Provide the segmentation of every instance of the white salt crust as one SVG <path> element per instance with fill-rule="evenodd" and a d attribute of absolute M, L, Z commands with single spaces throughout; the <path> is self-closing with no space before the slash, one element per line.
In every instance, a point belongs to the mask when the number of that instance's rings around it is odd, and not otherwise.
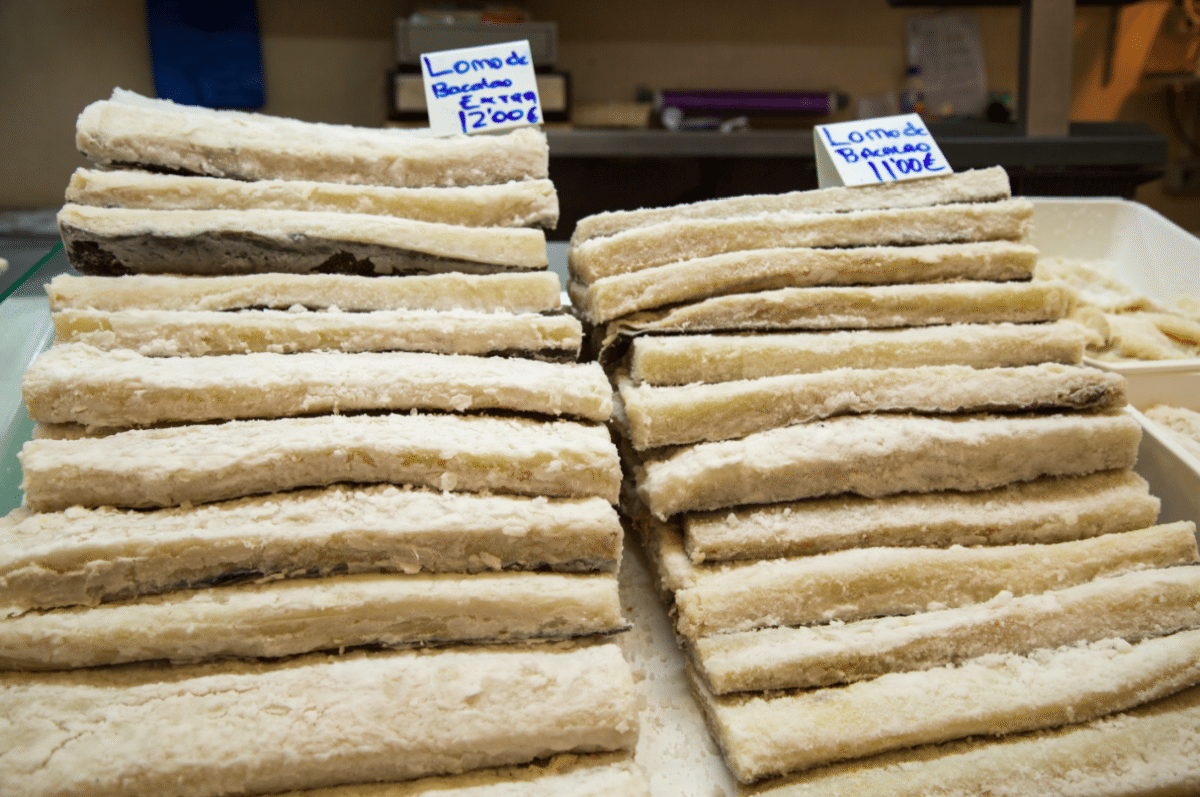
<path fill-rule="evenodd" d="M 649 785 L 642 769 L 628 753 L 582 755 L 562 754 L 547 761 L 526 765 L 491 769 L 457 775 L 422 778 L 414 781 L 346 786 L 286 793 L 277 797 L 457 797 L 650 797 Z"/>
<path fill-rule="evenodd" d="M 786 288 L 925 283 L 960 280 L 987 281 L 1029 280 L 1037 260 L 1037 250 L 1030 245 L 1007 241 L 983 242 L 902 246 L 866 246 L 851 248 L 781 248 L 777 245 L 673 262 L 633 272 L 601 278 L 588 285 L 571 279 L 567 287 L 574 305 L 590 323 L 603 323 L 634 312 L 720 296 Z"/>
<path fill-rule="evenodd" d="M 289 579 L 166 594 L 90 607 L 27 613 L 19 617 L 0 619 L 0 668 L 27 670 L 64 669 L 164 659 L 180 663 L 226 657 L 274 658 L 324 650 L 339 650 L 367 645 L 409 646 L 451 643 L 508 643 L 531 639 L 564 639 L 625 631 L 615 574 L 500 573 L 403 575 L 381 574 Z"/>
<path fill-rule="evenodd" d="M 52 311 L 75 310 L 117 311 L 133 309 L 188 311 L 218 311 L 256 309 L 286 310 L 293 308 L 355 312 L 390 310 L 463 311 L 483 313 L 502 312 L 515 314 L 548 312 L 560 308 L 561 291 L 557 275 L 549 271 L 476 275 L 457 273 L 430 275 L 386 276 L 270 274 L 200 277 L 185 277 L 174 275 L 130 275 L 114 277 L 57 276 L 46 286 Z"/>
<path fill-rule="evenodd" d="M 621 428 L 638 450 L 674 445 L 728 440 L 775 428 L 799 424 L 837 415 L 882 412 L 906 412 L 936 414 L 1048 410 L 1109 410 L 1126 405 L 1124 377 L 1094 368 L 1047 363 L 1013 368 L 980 369 L 956 365 L 877 369 L 840 368 L 815 374 L 786 375 L 719 383 L 661 387 L 634 384 L 623 369 L 614 374 L 623 409 Z"/>
<path fill-rule="evenodd" d="M 1006 591 L 1020 597 L 1132 571 L 1192 564 L 1198 560 L 1194 524 L 1187 521 L 1062 543 L 971 548 L 883 548 L 855 549 L 814 556 L 706 566 L 684 565 L 686 557 L 657 555 L 663 564 L 665 585 L 674 591 L 676 626 L 685 637 L 694 638 L 716 633 L 904 614 L 985 602 Z M 678 552 L 677 541 L 671 541 L 667 554 Z"/>
<path fill-rule="evenodd" d="M 307 352 L 283 355 L 269 352 L 197 358 L 151 358 L 126 349 L 103 351 L 79 342 L 50 347 L 32 363 L 22 379 L 22 396 L 30 418 L 39 423 L 69 423 L 105 427 L 145 426 L 167 422 L 276 417 L 371 410 L 421 410 L 454 411 L 507 410 L 605 422 L 611 413 L 612 390 L 598 363 L 553 363 L 530 360 L 404 352 Z"/>
<path fill-rule="evenodd" d="M 72 309 L 52 313 L 57 343 L 80 342 L 102 349 L 130 349 L 149 357 L 190 357 L 258 352 L 288 353 L 324 350 L 351 352 L 372 351 L 418 351 L 442 354 L 485 355 L 512 355 L 540 359 L 576 361 L 582 347 L 582 328 L 579 320 L 567 314 L 547 315 L 533 313 L 403 310 L 365 312 L 252 310 L 235 312 L 152 310 L 101 311 Z"/>
<path fill-rule="evenodd" d="M 994 737 L 977 737 L 936 745 L 928 745 L 822 767 L 745 789 L 740 793 L 774 797 L 858 797 L 867 794 L 887 794 L 896 797 L 975 797 L 983 793 L 995 797 L 1094 797 L 1098 795 L 1160 795 L 1164 797 L 1187 797 L 1200 791 L 1200 688 L 1192 687 L 1166 698 L 1096 720 L 1047 730 Z"/>
<path fill-rule="evenodd" d="M 742 504 L 760 504 L 845 493 L 874 497 L 898 493 L 987 489 L 1048 475 L 1079 475 L 1095 471 L 1133 467 L 1142 430 L 1133 416 L 1119 413 L 1107 415 L 1062 414 L 1038 416 L 996 416 L 983 414 L 937 417 L 898 415 L 845 416 L 759 432 L 745 438 L 670 449 L 634 469 L 638 493 L 651 512 L 661 519 L 682 511 L 710 510 Z"/>
<path fill-rule="evenodd" d="M 65 193 L 68 203 L 100 206 L 171 210 L 236 210 L 259 209 L 334 212 L 380 215 L 473 227 L 556 227 L 559 212 L 558 199 L 553 182 L 547 179 L 531 179 L 486 186 L 402 188 L 292 180 L 265 180 L 251 181 L 154 173 L 123 169 L 80 169 L 74 171 Z"/>
<path fill-rule="evenodd" d="M 986 656 L 953 666 L 918 672 L 894 673 L 847 686 L 797 692 L 712 696 L 697 679 L 692 683 L 733 773 L 742 782 L 892 750 L 980 735 L 996 736 L 1086 722 L 1163 698 L 1200 682 L 1200 631 L 1184 631 L 1170 636 L 1150 639 L 1132 645 L 1122 640 L 1106 640 L 1082 645 L 1040 650 L 1026 656 L 1003 654 Z"/>
<path fill-rule="evenodd" d="M 392 485 L 340 486 L 267 495 L 203 505 L 144 511 L 75 507 L 59 512 L 33 512 L 21 508 L 0 519 L 0 615 L 14 615 L 30 609 L 84 604 L 219 583 L 222 578 L 386 572 L 478 572 L 505 568 L 616 572 L 620 560 L 623 532 L 615 509 L 603 498 L 555 498 L 439 492 L 398 488 Z"/>
<path fill-rule="evenodd" d="M 670 308 L 634 313 L 596 329 L 596 345 L 602 364 L 612 357 L 608 351 L 623 340 L 646 334 L 698 334 L 714 332 L 775 332 L 809 330 L 872 329 L 994 323 L 1030 324 L 1061 320 L 1069 313 L 1074 293 L 1062 282 L 1039 281 L 1030 283 L 968 282 L 885 286 L 789 288 L 711 298 Z"/>
<path fill-rule="evenodd" d="M 402 780 L 526 762 L 564 752 L 599 752 L 631 749 L 637 737 L 637 712 L 632 675 L 617 645 L 468 648 L 366 655 L 308 656 L 277 663 L 223 663 L 165 667 L 145 665 L 38 674 L 0 673 L 0 771 L 4 772 L 4 793 L 41 797 L 70 793 L 97 795 L 158 794 L 205 797 L 237 793 L 263 793 L 355 783 Z"/>
<path fill-rule="evenodd" d="M 904 546 L 937 547 L 1059 542 L 1154 526 L 1162 503 L 1149 492 L 1149 484 L 1133 471 L 1116 470 L 1071 477 L 1050 477 L 1007 485 L 988 491 L 903 494 L 873 498 L 849 495 L 681 515 L 688 557 L 695 563 L 808 555 L 857 547 Z"/>
<path fill-rule="evenodd" d="M 1084 331 L 1072 321 L 1058 321 L 1040 324 L 999 323 L 824 332 L 781 332 L 746 335 L 661 335 L 636 337 L 630 342 L 628 368 L 635 383 L 666 386 L 725 382 L 790 374 L 815 373 L 842 368 L 909 368 L 925 366 L 958 365 L 980 368 L 1018 367 L 1046 363 L 1078 364 L 1083 359 Z"/>
<path fill-rule="evenodd" d="M 894 617 L 802 627 L 786 627 L 708 636 L 691 642 L 693 661 L 709 688 L 716 694 L 819 686 L 870 679 L 888 672 L 927 669 L 989 654 L 1026 654 L 1036 649 L 1116 638 L 1132 641 L 1200 626 L 1200 567 L 1184 566 L 1140 571 L 1103 578 L 1034 595 L 1015 596 L 1007 590 L 982 603 Z"/>
<path fill-rule="evenodd" d="M 608 277 L 680 261 L 738 251 L 776 247 L 845 247 L 891 245 L 908 245 L 1005 240 L 1020 242 L 1027 236 L 1034 206 L 1027 199 L 1019 198 L 990 202 L 951 204 L 929 207 L 853 211 L 842 213 L 774 212 L 718 219 L 687 219 L 657 223 L 585 241 L 569 248 L 568 263 L 571 278 L 586 285 Z"/>
<path fill-rule="evenodd" d="M 128 431 L 104 437 L 73 440 L 31 440 L 20 452 L 26 501 L 35 511 L 54 511 L 75 505 L 149 508 L 212 501 L 297 488 L 356 482 L 411 484 L 449 491 L 491 491 L 560 497 L 598 496 L 615 503 L 621 478 L 617 453 L 605 428 L 573 422 L 448 415 L 389 415 L 375 416 L 319 416 Z"/>
<path fill-rule="evenodd" d="M 887 183 L 849 188 L 835 187 L 770 195 L 751 195 L 650 209 L 603 212 L 578 220 L 570 242 L 575 245 L 591 238 L 607 236 L 628 229 L 684 219 L 725 218 L 771 212 L 833 212 L 991 201 L 1010 198 L 1011 191 L 1007 174 L 1001 166 L 969 170 L 933 179 Z"/>
<path fill-rule="evenodd" d="M 548 144 L 542 130 L 525 126 L 501 135 L 434 137 L 430 133 L 323 124 L 235 111 L 218 111 L 149 98 L 115 88 L 110 99 L 90 103 L 76 120 L 76 146 L 87 158 L 100 165 L 143 164 L 205 175 L 249 180 L 278 179 L 393 186 L 457 186 L 491 184 L 548 176 Z"/>

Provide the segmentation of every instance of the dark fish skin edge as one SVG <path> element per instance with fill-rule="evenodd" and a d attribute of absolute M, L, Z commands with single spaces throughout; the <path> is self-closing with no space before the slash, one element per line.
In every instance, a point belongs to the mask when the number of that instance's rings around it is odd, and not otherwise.
<path fill-rule="evenodd" d="M 95 276 L 165 273 L 205 275 L 239 275 L 274 272 L 385 276 L 452 273 L 484 274 L 530 271 L 534 270 L 436 256 L 417 251 L 307 237 L 289 241 L 242 233 L 209 233 L 182 239 L 154 234 L 107 238 L 64 224 L 61 231 L 70 264 L 81 274 Z"/>

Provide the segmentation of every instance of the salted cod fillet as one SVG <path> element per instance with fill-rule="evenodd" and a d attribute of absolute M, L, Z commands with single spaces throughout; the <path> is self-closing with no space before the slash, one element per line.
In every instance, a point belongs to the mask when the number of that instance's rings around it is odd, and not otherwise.
<path fill-rule="evenodd" d="M 1067 542 L 969 548 L 885 548 L 853 549 L 814 556 L 689 567 L 676 539 L 649 538 L 646 542 L 665 590 L 673 593 L 677 630 L 689 639 L 720 633 L 892 615 L 909 615 L 935 607 L 957 607 L 986 602 L 1007 591 L 1015 595 L 1030 595 L 1132 571 L 1196 563 L 1197 553 L 1194 522 L 1179 522 Z M 661 535 L 671 534 L 669 526 L 655 529 Z"/>
<path fill-rule="evenodd" d="M 532 360 L 406 352 L 305 352 L 292 354 L 258 353 L 196 358 L 151 358 L 126 349 L 104 352 L 86 344 L 72 343 L 52 347 L 34 360 L 22 379 L 22 396 L 30 418 L 39 423 L 74 423 L 88 426 L 129 427 L 178 422 L 277 417 L 372 410 L 436 410 L 441 411 L 506 410 L 605 422 L 611 413 L 612 392 L 605 374 L 597 363 L 551 363 Z"/>
<path fill-rule="evenodd" d="M 842 213 L 803 213 L 781 212 L 715 219 L 688 219 L 658 223 L 583 242 L 568 249 L 568 265 L 571 278 L 586 285 L 609 277 L 685 260 L 738 251 L 776 247 L 811 247 L 815 248 L 952 243 L 1004 240 L 1020 242 L 1028 235 L 1034 206 L 1028 200 L 1020 198 L 981 203 L 950 204 L 930 207 L 853 211 Z"/>
<path fill-rule="evenodd" d="M 447 776 L 437 776 L 404 782 L 353 785 L 280 794 L 276 797 L 651 797 L 645 774 L 629 753 L 583 755 L 561 754 L 547 761 L 518 766 L 491 769 Z"/>
<path fill-rule="evenodd" d="M 907 368 L 943 365 L 962 365 L 977 368 L 1017 367 L 1052 362 L 1075 365 L 1082 361 L 1084 346 L 1083 330 L 1072 321 L 1057 321 L 1041 324 L 961 324 L 881 330 L 747 334 L 649 335 L 636 337 L 630 342 L 628 366 L 631 378 L 637 383 L 664 386 L 713 383 L 833 370 L 837 368 Z"/>
<path fill-rule="evenodd" d="M 979 737 L 887 753 L 823 767 L 740 790 L 738 794 L 768 797 L 860 797 L 865 794 L 887 794 L 893 797 L 971 797 L 985 793 L 993 797 L 1095 797 L 1102 794 L 1112 797 L 1189 797 L 1200 789 L 1200 688 L 1192 687 L 1166 698 L 1084 723 L 1000 737 Z"/>
<path fill-rule="evenodd" d="M 1056 409 L 1105 410 L 1123 407 L 1126 403 L 1124 377 L 1094 368 L 1049 363 L 1011 368 L 980 369 L 954 365 L 879 369 L 845 368 L 817 373 L 768 377 L 732 382 L 661 387 L 636 384 L 620 369 L 615 375 L 621 406 L 622 432 L 628 434 L 635 449 L 725 440 L 838 415 L 880 412 L 944 413 L 1024 411 Z"/>
<path fill-rule="evenodd" d="M 1200 626 L 1200 566 L 1146 570 L 1103 578 L 1035 595 L 1013 596 L 1008 590 L 983 603 L 895 617 L 876 618 L 843 624 L 773 628 L 707 636 L 690 642 L 694 664 L 714 694 L 821 686 L 869 679 L 888 672 L 927 669 L 989 654 L 1026 654 L 1035 650 L 1117 637 L 1133 641 Z"/>
<path fill-rule="evenodd" d="M 592 238 L 608 236 L 632 228 L 687 219 L 720 218 L 786 211 L 793 212 L 835 212 L 991 201 L 1010 198 L 1011 190 L 1007 174 L 1001 166 L 964 171 L 942 177 L 851 187 L 837 187 L 764 195 L 751 195 L 650 209 L 602 212 L 578 220 L 570 243 L 575 245 Z"/>
<path fill-rule="evenodd" d="M 66 190 L 66 202 L 85 205 L 170 210 L 224 209 L 229 210 L 263 209 L 335 212 L 380 215 L 474 227 L 555 227 L 559 213 L 558 200 L 553 182 L 547 179 L 522 180 L 495 185 L 410 188 L 289 180 L 244 181 L 224 178 L 161 174 L 127 169 L 104 170 L 80 168 L 73 173 Z"/>
<path fill-rule="evenodd" d="M 958 280 L 991 281 L 1030 280 L 1037 258 L 1035 247 L 1003 240 L 976 243 L 818 249 L 806 248 L 760 248 L 685 260 L 604 278 L 587 285 L 571 279 L 566 287 L 574 305 L 590 323 L 603 323 L 634 312 L 730 294 L 799 287 L 924 283 Z"/>
<path fill-rule="evenodd" d="M 433 644 L 514 642 L 529 639 L 561 639 L 618 632 L 629 627 L 622 616 L 616 574 L 499 573 L 398 575 L 379 574 L 290 579 L 179 592 L 86 608 L 59 609 L 0 620 L 0 669 L 39 670 L 64 669 L 166 659 L 180 663 L 227 657 L 271 658 L 369 645 L 422 646 Z"/>
<path fill-rule="evenodd" d="M 93 604 L 122 598 L 290 575 L 327 576 L 343 572 L 478 572 L 505 568 L 616 572 L 620 561 L 623 531 L 615 509 L 602 498 L 557 498 L 434 492 L 386 485 L 338 486 L 148 511 L 73 507 L 59 513 L 16 509 L 0 519 L 0 617 L 18 614 L 29 609 Z"/>
<path fill-rule="evenodd" d="M 166 275 L 129 275 L 117 277 L 80 277 L 60 274 L 46 286 L 52 312 L 71 309 L 106 311 L 130 310 L 219 311 L 254 309 L 285 310 L 298 307 L 313 310 L 339 309 L 350 312 L 389 310 L 410 310 L 492 312 L 502 309 L 512 314 L 539 313 L 556 310 L 561 306 L 559 277 L 550 271 L 474 275 L 455 273 L 433 275 L 385 276 L 260 274 L 235 276 L 185 277 Z"/>
<path fill-rule="evenodd" d="M 363 214 L 285 210 L 158 210 L 100 207 L 66 204 L 56 216 L 67 256 L 74 269 L 85 275 L 158 274 L 221 275 L 269 272 L 395 275 L 448 272 L 485 273 L 542 270 L 548 265 L 544 232 L 527 228 L 479 228 Z"/>
<path fill-rule="evenodd" d="M 582 345 L 582 328 L 579 320 L 567 314 L 404 310 L 355 313 L 336 310 L 313 312 L 291 312 L 275 310 L 211 311 L 140 310 L 104 311 L 73 309 L 52 313 L 57 343 L 80 342 L 102 349 L 129 349 L 150 357 L 191 357 L 266 352 L 289 353 L 323 350 L 348 352 L 403 351 L 469 355 L 497 355 L 572 362 L 578 359 Z"/>
<path fill-rule="evenodd" d="M 1173 635 L 1145 640 L 1132 645 L 1124 640 L 1104 640 L 1084 645 L 1040 650 L 1028 656 L 990 655 L 952 666 L 923 671 L 887 674 L 875 679 L 839 687 L 796 692 L 713 696 L 693 674 L 691 683 L 734 776 L 745 783 L 788 772 L 902 748 L 980 735 L 995 736 L 1085 722 L 1162 698 L 1200 682 L 1200 631 L 1183 631 Z"/>
<path fill-rule="evenodd" d="M 1155 523 L 1162 504 L 1142 477 L 1130 470 L 1112 470 L 1071 477 L 1046 477 L 983 491 L 900 494 L 871 498 L 848 495 L 679 515 L 687 553 L 693 563 L 809 555 L 850 548 L 926 546 L 939 547 L 1061 542 L 1151 526 Z"/>
<path fill-rule="evenodd" d="M 616 644 L 592 646 L 494 647 L 329 656 L 311 655 L 282 662 L 100 668 L 62 673 L 0 673 L 0 710 L 8 720 L 0 730 L 0 771 L 5 772 L 4 793 L 33 797 L 82 792 L 98 796 L 168 793 L 189 797 L 265 792 L 413 778 L 530 761 L 562 752 L 629 750 L 637 738 L 637 710 L 631 673 Z"/>
<path fill-rule="evenodd" d="M 26 501 L 35 512 L 55 511 L 75 505 L 151 508 L 212 501 L 297 488 L 355 482 L 412 484 L 450 491 L 490 491 L 558 497 L 600 497 L 616 502 L 621 476 L 617 453 L 605 428 L 576 422 L 451 415 L 390 414 L 258 420 L 128 431 L 104 437 L 73 440 L 30 440 L 20 452 Z"/>
<path fill-rule="evenodd" d="M 393 186 L 456 186 L 490 184 L 548 176 L 548 145 L 544 132 L 534 127 L 520 127 L 502 135 L 437 137 L 427 133 L 323 124 L 235 111 L 218 111 L 143 97 L 126 90 L 114 89 L 110 99 L 90 103 L 76 120 L 76 147 L 93 162 L 105 166 L 139 165 L 186 173 L 250 180 L 277 179 Z"/>
<path fill-rule="evenodd" d="M 619 342 L 644 334 L 689 334 L 717 332 L 764 332 L 798 330 L 876 329 L 976 323 L 1037 323 L 1064 319 L 1071 308 L 1075 293 L 1063 282 L 1038 281 L 1030 283 L 969 282 L 857 287 L 793 288 L 717 297 L 661 310 L 638 312 L 596 328 L 597 349 L 602 364 L 620 353 Z"/>
<path fill-rule="evenodd" d="M 846 493 L 874 497 L 897 493 L 987 489 L 1048 475 L 1075 475 L 1134 466 L 1141 435 L 1139 423 L 1126 413 L 1089 415 L 995 416 L 982 414 L 936 417 L 901 415 L 844 416 L 755 433 L 739 440 L 697 444 L 655 455 L 634 468 L 638 493 L 651 512 L 661 518 L 683 511 L 709 510 L 744 504 L 761 504 Z"/>

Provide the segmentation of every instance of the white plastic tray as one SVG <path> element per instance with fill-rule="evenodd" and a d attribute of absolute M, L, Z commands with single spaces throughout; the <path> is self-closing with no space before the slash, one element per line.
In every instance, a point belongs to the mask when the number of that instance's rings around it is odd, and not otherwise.
<path fill-rule="evenodd" d="M 1146 206 L 1120 198 L 1081 198 L 1065 199 L 1035 198 L 1033 242 L 1044 256 L 1068 258 L 1101 263 L 1132 289 L 1170 308 L 1184 296 L 1200 300 L 1200 239 Z M 1200 462 L 1177 445 L 1158 425 L 1135 412 L 1146 433 L 1139 455 L 1139 472 L 1148 479 L 1163 502 L 1163 522 L 1186 519 L 1200 523 Z M 1200 358 L 1160 361 L 1114 363 L 1088 359 L 1089 364 L 1122 374 L 1127 379 L 1129 404 L 1140 412 L 1160 403 L 1200 410 Z"/>
<path fill-rule="evenodd" d="M 1159 518 L 1160 523 L 1188 520 L 1195 522 L 1200 528 L 1200 461 L 1178 445 L 1159 425 L 1148 419 L 1133 407 L 1130 411 L 1142 424 L 1144 433 L 1139 447 L 1138 460 L 1135 470 L 1149 482 L 1152 494 L 1160 498 L 1162 505 Z"/>
<path fill-rule="evenodd" d="M 1167 404 L 1200 412 L 1200 371 L 1146 374 L 1129 380 L 1128 397 L 1134 413 L 1143 426 L 1144 436 L 1139 452 L 1138 470 L 1149 480 L 1151 473 L 1160 487 L 1155 493 L 1163 500 L 1162 521 L 1193 520 L 1200 526 L 1200 459 L 1179 445 L 1168 431 L 1141 413 L 1158 404 Z"/>
<path fill-rule="evenodd" d="M 1175 224 L 1147 206 L 1121 198 L 1077 198 L 1067 199 L 1033 198 L 1035 208 L 1032 242 L 1044 257 L 1059 257 L 1095 262 L 1108 267 L 1115 276 L 1135 291 L 1170 308 L 1182 297 L 1200 298 L 1200 239 Z M 1121 373 L 1131 379 L 1146 375 L 1200 371 L 1200 358 L 1159 361 L 1111 363 L 1087 358 L 1090 365 Z"/>

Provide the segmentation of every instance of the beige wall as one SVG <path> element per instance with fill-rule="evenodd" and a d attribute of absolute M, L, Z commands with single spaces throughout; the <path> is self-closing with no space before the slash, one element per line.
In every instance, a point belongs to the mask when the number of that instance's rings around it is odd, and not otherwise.
<path fill-rule="evenodd" d="M 532 7 L 544 17 L 559 19 L 562 67 L 571 73 L 579 97 L 590 100 L 631 100 L 638 84 L 653 88 L 840 89 L 855 97 L 877 95 L 897 88 L 905 77 L 904 19 L 912 14 L 932 12 L 890 9 L 884 0 L 847 0 L 812 2 L 758 0 L 742 3 L 713 0 L 686 3 L 687 13 L 672 10 L 685 4 L 631 0 L 614 0 L 604 3 L 543 3 L 547 8 Z M 987 69 L 994 89 L 1015 91 L 1019 18 L 1016 9 L 981 9 L 977 12 L 986 44 Z"/>
<path fill-rule="evenodd" d="M 75 152 L 73 128 L 76 116 L 87 103 L 107 95 L 115 85 L 142 92 L 153 92 L 142 2 L 133 0 L 0 0 L 0 143 L 0 208 L 50 207 L 62 203 L 62 191 L 72 170 L 85 161 Z"/>
<path fill-rule="evenodd" d="M 0 0 L 0 142 L 0 209 L 51 207 L 61 204 L 63 190 L 72 171 L 86 162 L 74 149 L 74 121 L 85 104 L 107 96 L 115 85 L 154 96 L 143 0 Z M 377 126 L 386 116 L 386 73 L 394 58 L 393 19 L 407 9 L 407 3 L 359 0 L 259 0 L 267 104 L 264 112 L 309 120 Z"/>
<path fill-rule="evenodd" d="M 692 0 L 617 0 L 583 3 L 560 0 L 532 0 L 527 4 L 537 19 L 556 19 L 560 26 L 560 66 L 572 74 L 576 100 L 631 100 L 636 87 L 836 88 L 856 96 L 881 94 L 899 85 L 904 68 L 903 21 L 908 15 L 931 11 L 890 8 L 884 0 Z M 73 123 L 79 109 L 118 86 L 153 95 L 143 0 L 0 0 L 0 191 L 0 210 L 57 206 L 71 171 L 85 162 L 73 149 Z M 387 71 L 393 60 L 393 20 L 410 9 L 406 0 L 258 0 L 268 113 L 336 123 L 380 125 L 386 116 Z M 1015 8 L 978 8 L 991 89 L 1016 92 L 1019 19 Z M 1076 94 L 1086 90 L 1102 55 L 1107 10 L 1080 8 L 1077 13 L 1074 71 Z M 1137 91 L 1135 78 L 1125 84 L 1124 95 L 1101 97 L 1100 110 L 1090 105 L 1090 118 L 1136 118 L 1166 130 L 1165 113 L 1156 94 Z M 1190 228 L 1200 228 L 1200 202 L 1169 200 L 1153 189 L 1146 193 Z M 1148 0 L 1136 8 L 1168 0 Z"/>

